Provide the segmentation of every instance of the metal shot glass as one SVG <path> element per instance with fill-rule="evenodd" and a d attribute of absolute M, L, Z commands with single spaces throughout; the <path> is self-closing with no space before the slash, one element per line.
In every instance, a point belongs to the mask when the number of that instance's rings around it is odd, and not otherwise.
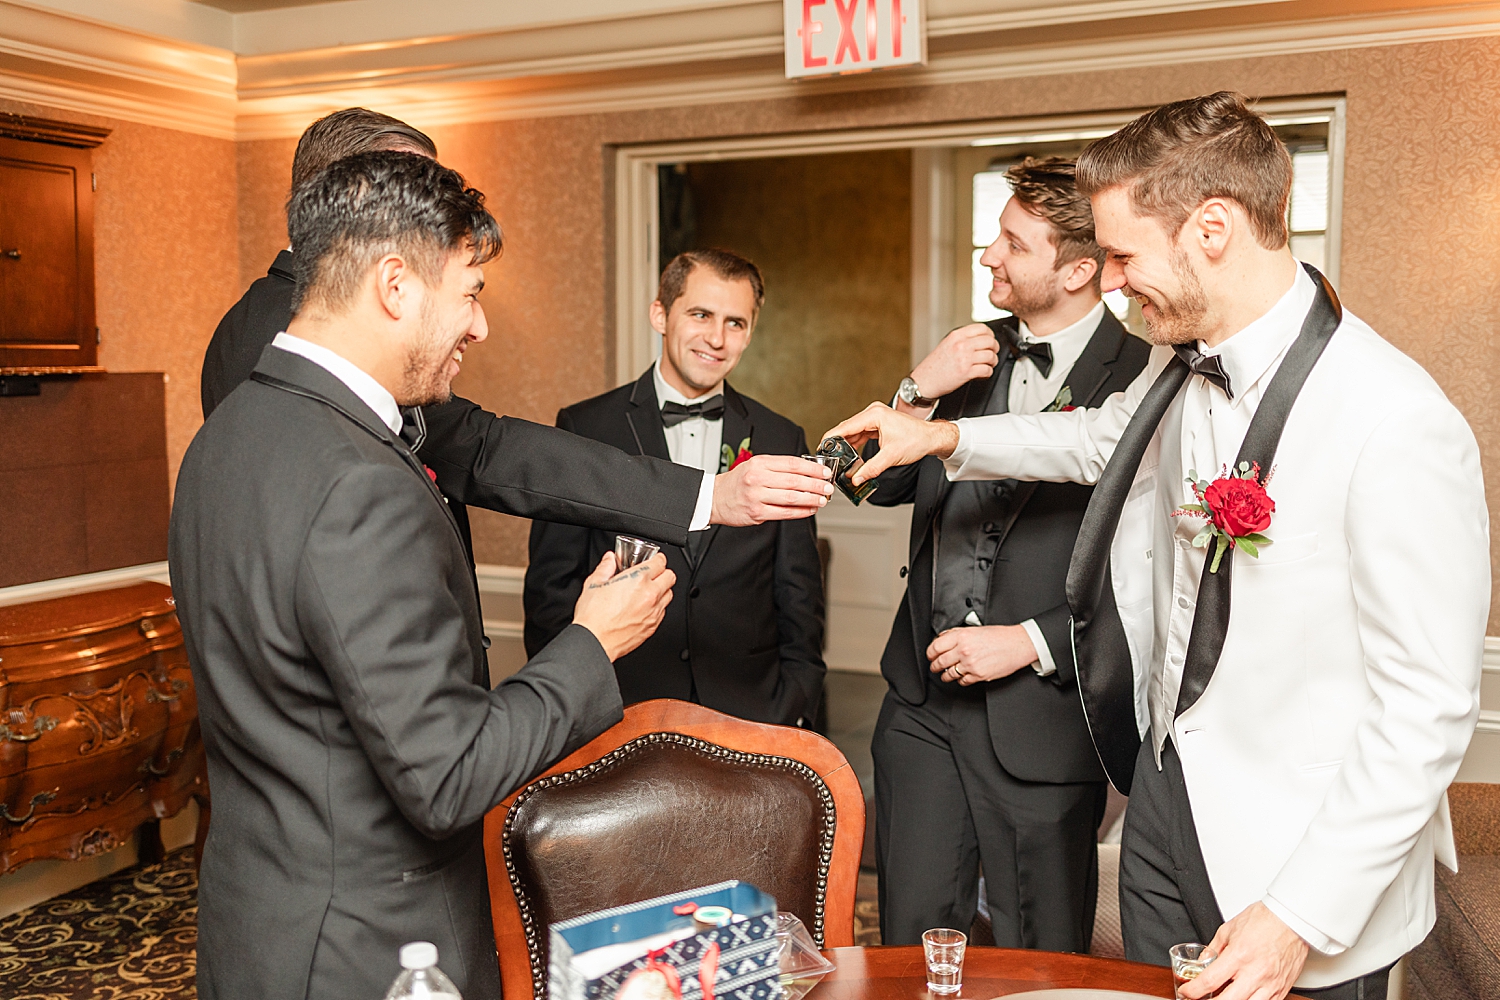
<path fill-rule="evenodd" d="M 936 928 L 925 931 L 922 936 L 927 976 L 927 987 L 933 994 L 944 995 L 958 994 L 962 985 L 962 969 L 967 937 L 960 931 L 948 928 Z"/>
<path fill-rule="evenodd" d="M 1170 947 L 1169 952 L 1174 982 L 1174 997 L 1182 998 L 1181 987 L 1195 979 L 1203 972 L 1216 956 L 1207 952 L 1207 946 L 1197 943 L 1182 943 Z"/>
<path fill-rule="evenodd" d="M 623 571 L 648 560 L 661 550 L 656 543 L 636 537 L 620 535 L 615 540 L 614 552 L 617 560 L 617 572 Z"/>

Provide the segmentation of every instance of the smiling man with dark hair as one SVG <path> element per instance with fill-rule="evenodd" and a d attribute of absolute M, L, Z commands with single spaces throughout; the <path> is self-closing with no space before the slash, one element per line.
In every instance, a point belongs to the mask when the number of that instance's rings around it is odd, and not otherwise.
<path fill-rule="evenodd" d="M 298 189 L 289 206 L 290 229 L 299 246 L 295 317 L 266 350 L 251 377 L 218 407 L 188 448 L 177 484 L 170 534 L 171 575 L 195 684 L 215 809 L 202 861 L 198 917 L 198 991 L 205 1000 L 302 1000 L 309 997 L 379 997 L 397 973 L 397 948 L 414 937 L 437 943 L 445 970 L 472 999 L 500 995 L 480 834 L 483 816 L 523 781 L 622 718 L 611 663 L 641 643 L 661 621 L 674 580 L 660 557 L 617 576 L 612 553 L 591 567 L 568 627 L 511 679 L 490 691 L 478 597 L 456 522 L 422 464 L 402 438 L 402 408 L 444 400 L 467 347 L 485 340 L 481 264 L 499 252 L 500 234 L 479 193 L 431 159 L 401 152 L 371 152 L 339 161 Z"/>

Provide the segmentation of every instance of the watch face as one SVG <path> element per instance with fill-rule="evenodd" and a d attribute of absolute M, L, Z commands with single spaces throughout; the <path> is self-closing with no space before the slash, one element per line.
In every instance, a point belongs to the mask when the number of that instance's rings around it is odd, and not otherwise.
<path fill-rule="evenodd" d="M 901 400 L 911 405 L 919 395 L 918 387 L 914 380 L 908 376 L 901 381 L 898 391 L 898 395 Z"/>

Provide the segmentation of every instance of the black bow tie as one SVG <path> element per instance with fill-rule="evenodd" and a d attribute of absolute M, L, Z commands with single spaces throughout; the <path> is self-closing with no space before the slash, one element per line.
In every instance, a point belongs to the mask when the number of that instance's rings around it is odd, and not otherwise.
<path fill-rule="evenodd" d="M 719 420 L 723 417 L 725 406 L 723 394 L 718 394 L 702 402 L 685 405 L 670 401 L 663 404 L 661 411 L 664 427 L 671 427 L 689 419 L 700 418 L 707 420 Z"/>
<path fill-rule="evenodd" d="M 1049 375 L 1053 364 L 1053 352 L 1050 344 L 1031 342 L 1023 342 L 1013 337 L 1009 342 L 1010 352 L 1015 360 L 1019 361 L 1022 357 L 1029 357 L 1044 379 Z"/>
<path fill-rule="evenodd" d="M 1204 355 L 1196 347 L 1185 344 L 1177 344 L 1173 346 L 1174 353 L 1186 363 L 1191 371 L 1220 388 L 1232 401 L 1233 395 L 1229 377 L 1223 366 L 1220 355 Z"/>

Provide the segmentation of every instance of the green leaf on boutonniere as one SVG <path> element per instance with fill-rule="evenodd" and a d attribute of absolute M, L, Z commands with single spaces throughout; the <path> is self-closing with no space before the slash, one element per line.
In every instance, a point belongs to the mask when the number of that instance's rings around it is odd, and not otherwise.
<path fill-rule="evenodd" d="M 1247 540 L 1252 543 L 1257 547 L 1262 547 L 1273 544 L 1273 540 L 1263 534 L 1257 533 L 1250 533 L 1238 539 L 1242 542 Z"/>
<path fill-rule="evenodd" d="M 1203 516 L 1208 516 L 1208 511 L 1202 503 L 1183 504 L 1178 509 L 1179 512 L 1191 512 Z"/>
<path fill-rule="evenodd" d="M 1057 412 L 1072 405 L 1072 394 L 1070 386 L 1064 385 L 1059 391 L 1053 401 L 1041 412 Z"/>
<path fill-rule="evenodd" d="M 1258 547 L 1250 540 L 1251 536 L 1241 536 L 1235 539 L 1236 547 L 1244 551 L 1250 556 L 1254 558 L 1258 558 Z"/>
<path fill-rule="evenodd" d="M 1193 539 L 1191 543 L 1193 547 L 1202 548 L 1206 546 L 1215 533 L 1213 525 L 1211 523 L 1204 526 Z"/>

